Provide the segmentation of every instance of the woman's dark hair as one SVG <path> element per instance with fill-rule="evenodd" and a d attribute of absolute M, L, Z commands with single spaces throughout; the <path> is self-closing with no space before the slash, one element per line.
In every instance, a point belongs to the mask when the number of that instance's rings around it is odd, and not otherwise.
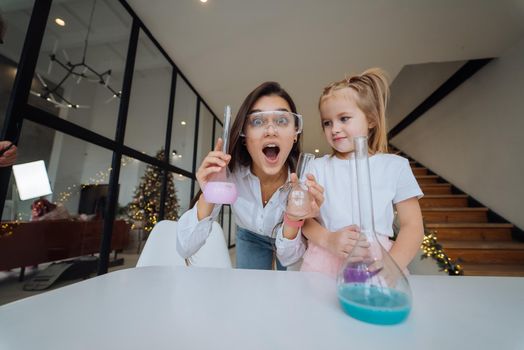
<path fill-rule="evenodd" d="M 289 105 L 292 113 L 297 113 L 296 107 L 290 95 L 276 82 L 264 82 L 256 88 L 247 96 L 239 109 L 234 122 L 231 128 L 229 146 L 228 152 L 231 156 L 231 160 L 229 163 L 229 168 L 231 172 L 239 165 L 246 166 L 251 164 L 252 160 L 241 135 L 247 119 L 251 111 L 253 106 L 261 97 L 268 96 L 278 96 L 285 100 Z M 295 171 L 299 155 L 301 151 L 300 142 L 300 134 L 298 134 L 296 143 L 294 143 L 286 162 L 291 172 Z"/>

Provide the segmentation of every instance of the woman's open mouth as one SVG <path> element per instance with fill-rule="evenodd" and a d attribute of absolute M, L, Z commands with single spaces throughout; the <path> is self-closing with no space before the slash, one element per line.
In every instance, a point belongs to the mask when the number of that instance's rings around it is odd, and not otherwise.
<path fill-rule="evenodd" d="M 277 163 L 278 161 L 278 156 L 280 151 L 280 147 L 278 145 L 274 144 L 268 144 L 263 147 L 262 152 L 263 152 L 268 163 L 273 164 Z"/>

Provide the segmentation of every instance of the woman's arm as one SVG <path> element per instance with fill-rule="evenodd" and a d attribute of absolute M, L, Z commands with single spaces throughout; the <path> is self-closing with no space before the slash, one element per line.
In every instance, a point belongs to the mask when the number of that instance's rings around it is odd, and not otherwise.
<path fill-rule="evenodd" d="M 299 228 L 303 225 L 305 220 L 316 217 L 320 211 L 320 207 L 324 200 L 323 191 L 324 193 L 324 188 L 317 183 L 315 177 L 311 174 L 307 174 L 306 186 L 308 187 L 308 191 L 311 196 L 312 200 L 310 204 L 311 210 L 309 214 L 304 218 L 296 218 L 289 216 L 285 213 L 286 217 L 282 226 L 283 226 L 282 233 L 283 237 L 289 240 L 294 240 L 297 236 L 299 232 Z M 298 180 L 297 175 L 293 173 L 291 176 L 291 184 L 295 184 Z M 292 224 L 288 224 L 289 221 Z"/>
<path fill-rule="evenodd" d="M 185 212 L 178 220 L 177 233 L 177 245 L 176 247 L 178 254 L 184 258 L 188 258 L 195 254 L 205 243 L 212 229 L 212 223 L 220 211 L 221 205 L 213 205 L 214 208 L 208 216 L 201 219 L 198 218 L 198 210 L 197 206 L 194 207 Z"/>
<path fill-rule="evenodd" d="M 181 216 L 178 222 L 177 237 L 177 251 L 182 257 L 187 258 L 195 254 L 205 243 L 212 229 L 212 222 L 220 210 L 221 206 L 209 203 L 205 200 L 202 192 L 196 205 Z M 197 180 L 201 189 L 204 189 L 211 175 L 220 172 L 229 163 L 231 156 L 220 151 L 223 142 L 220 137 L 217 141 L 214 151 L 211 151 L 204 159 L 196 174 Z"/>
<path fill-rule="evenodd" d="M 197 216 L 199 221 L 205 218 L 210 216 L 215 206 L 216 205 L 207 202 L 204 198 L 203 193 L 201 193 L 198 200 L 196 205 L 197 209 Z"/>
<path fill-rule="evenodd" d="M 310 217 L 317 216 L 324 199 L 323 193 L 324 191 L 323 187 L 318 184 L 312 174 L 308 174 L 306 184 L 308 191 L 312 198 L 310 214 L 305 218 L 300 219 L 288 216 L 284 213 L 285 217 L 284 221 L 278 230 L 275 245 L 276 243 L 276 252 L 279 260 L 285 267 L 299 260 L 305 251 L 306 247 L 301 235 L 300 234 L 301 227 L 304 223 L 304 220 L 308 221 Z M 291 182 L 294 183 L 298 180 L 296 174 L 291 174 Z"/>
<path fill-rule="evenodd" d="M 396 204 L 397 213 L 400 226 L 400 230 L 396 240 L 389 253 L 403 271 L 416 255 L 422 242 L 424 235 L 423 221 L 421 211 L 417 197 L 413 197 Z"/>
<path fill-rule="evenodd" d="M 220 151 L 222 147 L 223 140 L 219 137 L 213 151 L 209 152 L 207 156 L 204 159 L 196 174 L 196 178 L 202 191 L 204 190 L 207 183 L 212 175 L 221 171 L 225 167 L 226 167 L 231 159 L 231 156 Z M 201 220 L 206 217 L 210 216 L 215 206 L 212 204 L 205 201 L 204 196 L 201 194 L 197 203 L 198 216 L 198 220 Z"/>

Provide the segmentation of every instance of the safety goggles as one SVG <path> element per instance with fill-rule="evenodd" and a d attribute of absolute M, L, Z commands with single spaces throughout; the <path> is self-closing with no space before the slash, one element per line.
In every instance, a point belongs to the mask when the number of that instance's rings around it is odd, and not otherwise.
<path fill-rule="evenodd" d="M 248 115 L 241 136 L 245 137 L 247 135 L 259 136 L 261 135 L 272 126 L 275 132 L 286 134 L 289 133 L 294 135 L 302 133 L 303 127 L 303 120 L 301 115 L 287 111 L 280 111 L 264 111 L 254 112 Z"/>

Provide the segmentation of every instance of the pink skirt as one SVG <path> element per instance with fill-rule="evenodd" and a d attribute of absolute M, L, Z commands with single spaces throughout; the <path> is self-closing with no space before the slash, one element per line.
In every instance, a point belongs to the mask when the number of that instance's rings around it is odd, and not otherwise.
<path fill-rule="evenodd" d="M 336 279 L 339 270 L 345 259 L 339 257 L 333 254 L 321 247 L 309 242 L 308 247 L 303 256 L 303 262 L 299 271 L 320 272 L 326 274 Z M 382 235 L 377 235 L 379 241 L 384 248 L 389 251 L 394 243 L 386 236 Z"/>

